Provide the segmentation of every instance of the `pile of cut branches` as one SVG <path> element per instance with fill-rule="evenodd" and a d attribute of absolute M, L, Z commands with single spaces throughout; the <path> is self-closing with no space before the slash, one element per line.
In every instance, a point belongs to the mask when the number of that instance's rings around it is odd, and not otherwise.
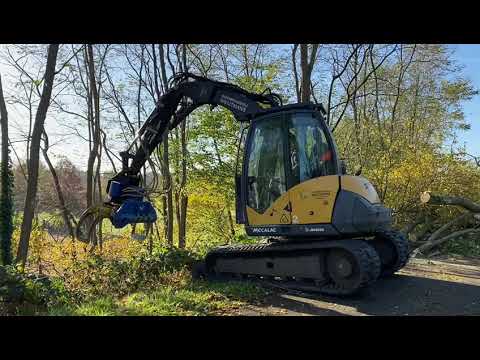
<path fill-rule="evenodd" d="M 417 256 L 421 254 L 426 254 L 440 245 L 452 240 L 472 235 L 480 232 L 480 204 L 474 202 L 467 198 L 456 196 L 450 196 L 433 194 L 427 190 L 420 195 L 420 200 L 423 205 L 428 206 L 456 206 L 462 209 L 462 213 L 450 221 L 442 225 L 435 230 L 418 246 L 414 249 L 411 255 L 413 257 Z"/>

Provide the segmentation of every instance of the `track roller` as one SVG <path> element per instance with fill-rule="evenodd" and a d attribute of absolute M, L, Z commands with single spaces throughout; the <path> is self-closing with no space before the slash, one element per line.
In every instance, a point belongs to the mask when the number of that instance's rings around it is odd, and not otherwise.
<path fill-rule="evenodd" d="M 362 241 L 360 246 L 346 250 L 341 248 L 334 248 L 329 251 L 326 259 L 327 271 L 331 282 L 322 288 L 322 292 L 331 295 L 350 295 L 357 292 L 362 288 L 369 286 L 378 279 L 381 269 L 381 262 L 379 257 L 374 248 L 367 243 Z"/>

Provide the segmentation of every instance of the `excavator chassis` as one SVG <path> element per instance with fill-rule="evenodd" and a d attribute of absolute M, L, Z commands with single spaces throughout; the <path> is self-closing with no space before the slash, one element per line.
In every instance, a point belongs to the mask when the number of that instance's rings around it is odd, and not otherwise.
<path fill-rule="evenodd" d="M 393 231 L 380 233 L 372 239 L 364 238 L 333 240 L 314 240 L 310 239 L 280 242 L 273 242 L 266 244 L 226 246 L 217 248 L 208 253 L 204 262 L 198 264 L 194 267 L 192 275 L 197 278 L 204 278 L 210 280 L 248 279 L 265 281 L 272 285 L 307 292 L 315 292 L 328 295 L 341 296 L 351 295 L 372 284 L 383 275 L 390 275 L 404 266 L 408 260 L 408 243 L 404 237 Z M 393 253 L 386 255 L 386 246 L 378 247 L 379 243 L 389 243 Z"/>

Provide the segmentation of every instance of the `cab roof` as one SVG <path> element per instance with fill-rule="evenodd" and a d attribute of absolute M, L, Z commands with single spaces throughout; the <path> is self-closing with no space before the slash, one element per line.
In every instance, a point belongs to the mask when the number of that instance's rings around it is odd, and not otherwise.
<path fill-rule="evenodd" d="M 252 120 L 254 120 L 259 117 L 262 117 L 266 115 L 271 114 L 282 112 L 292 112 L 297 110 L 311 111 L 320 112 L 324 116 L 326 112 L 322 104 L 304 103 L 294 103 L 296 104 L 291 104 L 265 109 L 256 113 Z"/>

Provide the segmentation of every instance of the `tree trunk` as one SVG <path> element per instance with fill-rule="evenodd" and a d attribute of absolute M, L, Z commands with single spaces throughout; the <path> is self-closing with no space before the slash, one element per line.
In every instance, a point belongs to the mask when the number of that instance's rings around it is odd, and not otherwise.
<path fill-rule="evenodd" d="M 37 189 L 39 165 L 39 157 L 41 136 L 44 130 L 44 124 L 49 106 L 50 102 L 54 79 L 57 56 L 59 44 L 51 44 L 48 48 L 47 62 L 44 77 L 44 84 L 39 104 L 37 110 L 32 135 L 28 171 L 28 179 L 22 224 L 16 262 L 25 266 L 28 254 L 28 250 L 30 235 L 32 227 L 32 223 L 35 210 L 35 201 L 37 193 Z"/>
<path fill-rule="evenodd" d="M 295 87 L 297 98 L 297 102 L 301 102 L 301 92 L 299 83 L 297 67 L 296 60 L 296 55 L 298 47 L 298 44 L 294 44 L 292 50 L 292 66 L 295 83 Z"/>
<path fill-rule="evenodd" d="M 309 52 L 308 54 L 309 44 L 300 44 L 300 56 L 301 78 L 301 102 L 310 102 L 312 92 L 311 76 L 316 59 L 317 52 L 318 48 L 318 44 L 311 44 L 310 60 L 309 57 Z"/>
<path fill-rule="evenodd" d="M 171 176 L 169 168 L 168 135 L 167 131 L 164 136 L 163 145 L 163 160 L 164 168 L 163 172 L 164 178 L 164 189 L 166 189 L 167 195 L 166 204 L 167 218 L 166 216 L 167 227 L 166 229 L 167 243 L 169 246 L 173 246 L 173 197 Z"/>
<path fill-rule="evenodd" d="M 185 248 L 186 244 L 186 223 L 188 200 L 188 196 L 186 193 L 185 189 L 187 177 L 187 164 L 186 129 L 186 119 L 183 119 L 181 126 L 181 144 L 182 166 L 182 176 L 180 182 L 180 220 L 178 225 L 179 227 L 179 248 Z"/>
<path fill-rule="evenodd" d="M 91 44 L 88 44 L 86 49 L 87 55 L 87 61 L 90 87 L 89 92 L 90 104 L 93 105 L 93 110 L 90 117 L 91 121 L 92 137 L 93 145 L 89 154 L 87 165 L 87 207 L 92 206 L 95 200 L 94 197 L 94 189 L 95 185 L 94 180 L 94 164 L 97 157 L 100 139 L 99 99 L 96 81 L 93 48 Z"/>
<path fill-rule="evenodd" d="M 11 244 L 13 229 L 13 198 L 12 194 L 13 182 L 9 153 L 8 122 L 8 114 L 4 98 L 1 77 L 0 78 L 0 120 L 2 136 L 1 161 L 0 177 L 1 179 L 0 212 L 0 245 L 1 261 L 3 265 L 8 265 L 12 263 Z"/>
<path fill-rule="evenodd" d="M 164 189 L 167 194 L 165 206 L 166 208 L 166 234 L 167 242 L 168 246 L 173 246 L 173 218 L 174 214 L 173 203 L 173 195 L 171 183 L 171 176 L 169 167 L 169 163 L 168 132 L 165 132 L 162 142 L 163 142 L 163 164 Z M 160 66 L 164 88 L 164 92 L 168 90 L 167 77 L 166 79 L 165 57 L 163 45 L 159 45 L 159 50 Z"/>
<path fill-rule="evenodd" d="M 69 232 L 71 237 L 74 238 L 74 228 L 70 220 L 71 216 L 70 212 L 67 208 L 65 202 L 62 189 L 61 188 L 57 173 L 49 158 L 48 154 L 48 150 L 49 146 L 47 134 L 44 131 L 44 139 L 45 145 L 42 149 L 43 156 L 46 163 L 51 173 L 53 180 L 59 203 L 65 225 Z"/>
<path fill-rule="evenodd" d="M 180 220 L 178 225 L 179 229 L 179 248 L 185 248 L 186 244 L 186 222 L 187 216 L 188 196 L 186 193 L 187 169 L 187 130 L 186 126 L 187 122 L 187 117 L 182 121 L 180 130 L 181 136 L 181 153 L 182 173 L 180 183 Z M 186 47 L 184 43 L 182 46 L 182 55 L 183 71 L 187 71 Z"/>
<path fill-rule="evenodd" d="M 157 97 L 157 102 L 161 95 L 160 91 L 159 82 L 157 78 L 159 75 L 157 63 L 157 59 L 155 51 L 155 45 L 152 43 L 153 62 L 154 78 L 155 90 Z M 162 215 L 164 230 L 164 238 L 167 239 L 168 232 L 167 229 L 168 225 L 167 216 L 167 201 L 166 196 L 162 195 L 161 197 L 162 205 Z M 168 85 L 166 79 L 165 67 L 163 55 L 163 45 L 159 43 L 159 55 L 163 62 L 163 67 L 161 70 L 162 72 L 160 76 L 160 80 L 162 80 L 162 87 Z M 163 172 L 165 170 L 163 164 L 163 159 L 160 165 L 160 174 L 163 180 L 165 178 Z M 160 238 L 157 226 L 157 233 L 160 240 Z"/>
<path fill-rule="evenodd" d="M 421 204 L 432 205 L 448 205 L 459 206 L 469 211 L 457 217 L 439 228 L 428 238 L 426 242 L 412 252 L 412 258 L 420 254 L 425 253 L 437 246 L 447 241 L 461 236 L 468 233 L 479 233 L 480 229 L 472 228 L 460 230 L 443 237 L 442 236 L 447 230 L 455 225 L 464 225 L 463 222 L 469 223 L 474 218 L 478 220 L 478 216 L 480 213 L 480 205 L 466 198 L 454 196 L 447 196 L 432 194 L 428 190 L 420 195 Z"/>
<path fill-rule="evenodd" d="M 308 44 L 300 44 L 300 58 L 302 78 L 301 79 L 301 102 L 308 102 L 310 99 L 310 80 L 308 72 Z"/>

